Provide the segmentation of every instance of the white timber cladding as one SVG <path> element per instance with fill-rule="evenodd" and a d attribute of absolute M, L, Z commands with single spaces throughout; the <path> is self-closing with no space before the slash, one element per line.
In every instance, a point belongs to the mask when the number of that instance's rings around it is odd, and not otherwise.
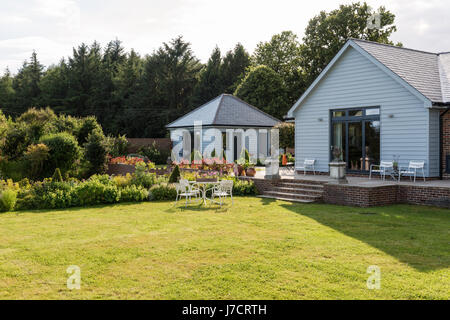
<path fill-rule="evenodd" d="M 395 157 L 399 157 L 399 166 L 407 166 L 410 160 L 425 160 L 425 172 L 427 176 L 438 176 L 439 140 L 439 127 L 434 124 L 438 121 L 437 113 L 425 107 L 424 102 L 418 96 L 413 94 L 353 47 L 349 46 L 309 94 L 293 112 L 295 119 L 295 149 L 296 167 L 301 166 L 306 158 L 316 160 L 316 171 L 329 172 L 330 150 L 330 110 L 341 108 L 370 107 L 376 106 L 380 107 L 380 160 L 391 160 Z"/>
<path fill-rule="evenodd" d="M 229 134 L 228 141 L 230 145 L 228 146 L 222 145 L 229 152 L 226 156 L 227 159 L 232 159 L 234 154 L 234 143 L 236 142 L 237 156 L 238 159 L 244 146 L 247 149 L 255 161 L 258 156 L 263 156 L 262 160 L 269 155 L 270 149 L 269 142 L 270 132 L 271 128 L 241 128 L 221 127 L 216 129 L 220 130 L 224 134 Z M 179 129 L 170 129 L 170 135 L 172 140 L 173 148 L 179 157 L 178 160 L 182 157 L 186 150 L 190 148 L 191 144 L 191 136 L 193 129 L 191 128 L 183 128 Z M 212 151 L 212 147 L 216 138 L 213 134 L 208 134 L 208 130 L 212 127 L 204 127 L 202 130 L 202 142 L 201 140 L 202 151 L 207 150 Z M 183 140 L 181 136 L 175 138 L 174 134 L 176 130 L 183 130 Z M 184 158 L 188 158 L 185 154 Z M 236 141 L 234 139 L 236 136 Z"/>

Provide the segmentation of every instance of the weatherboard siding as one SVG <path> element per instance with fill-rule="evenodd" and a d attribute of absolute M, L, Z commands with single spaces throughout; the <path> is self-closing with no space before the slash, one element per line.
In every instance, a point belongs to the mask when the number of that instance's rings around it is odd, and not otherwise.
<path fill-rule="evenodd" d="M 380 140 L 380 159 L 391 160 L 395 157 L 399 157 L 399 166 L 407 166 L 409 160 L 426 160 L 425 172 L 427 176 L 437 174 L 434 168 L 435 144 L 430 148 L 430 140 L 434 139 L 435 130 L 429 130 L 430 118 L 429 109 L 425 108 L 423 102 L 359 52 L 353 48 L 349 47 L 294 113 L 296 129 L 296 167 L 300 166 L 306 157 L 316 159 L 316 170 L 323 172 L 328 172 L 328 165 L 330 158 L 330 109 L 380 106 L 381 135 Z M 432 161 L 432 168 L 430 171 L 430 156 Z"/>

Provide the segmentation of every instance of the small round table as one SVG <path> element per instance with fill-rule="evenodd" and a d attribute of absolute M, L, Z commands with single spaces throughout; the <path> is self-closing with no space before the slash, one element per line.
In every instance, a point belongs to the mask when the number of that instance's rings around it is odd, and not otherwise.
<path fill-rule="evenodd" d="M 210 181 L 205 180 L 201 180 L 199 181 L 189 181 L 190 184 L 199 186 L 199 189 L 202 193 L 203 204 L 206 205 L 206 200 L 208 199 L 206 196 L 206 192 L 209 191 L 205 188 L 208 184 L 212 184 L 214 186 L 218 185 L 220 183 L 216 180 L 208 180 Z"/>

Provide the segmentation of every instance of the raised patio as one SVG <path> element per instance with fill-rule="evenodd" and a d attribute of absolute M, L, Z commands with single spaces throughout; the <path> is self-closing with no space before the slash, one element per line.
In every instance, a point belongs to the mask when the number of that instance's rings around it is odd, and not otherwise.
<path fill-rule="evenodd" d="M 431 205 L 450 208 L 450 180 L 435 180 L 410 182 L 408 178 L 399 182 L 387 178 L 383 182 L 378 175 L 369 180 L 368 177 L 347 177 L 348 184 L 339 184 L 333 179 L 326 175 L 298 174 L 280 167 L 280 180 L 269 180 L 264 178 L 264 168 L 259 168 L 254 178 L 243 177 L 243 179 L 250 179 L 254 181 L 262 197 L 271 198 L 304 203 L 317 202 L 365 207 L 404 203 L 426 205 Z"/>

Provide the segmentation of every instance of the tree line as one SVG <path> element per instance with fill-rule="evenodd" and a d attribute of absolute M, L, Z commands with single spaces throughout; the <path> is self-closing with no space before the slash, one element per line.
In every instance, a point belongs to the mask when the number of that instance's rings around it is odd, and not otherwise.
<path fill-rule="evenodd" d="M 381 17 L 380 29 L 367 29 L 367 20 L 375 11 L 365 3 L 353 3 L 328 12 L 322 11 L 310 20 L 301 42 L 293 31 L 285 31 L 275 35 L 268 41 L 259 43 L 252 55 L 239 43 L 231 50 L 223 54 L 217 46 L 206 63 L 202 64 L 191 49 L 191 45 L 180 36 L 166 43 L 153 53 L 142 56 L 132 49 L 127 53 L 119 39 L 111 41 L 103 48 L 97 41 L 89 45 L 84 43 L 73 49 L 72 55 L 46 68 L 39 61 L 37 53 L 33 52 L 31 56 L 13 76 L 7 69 L 0 79 L 0 109 L 8 116 L 17 117 L 31 107 L 41 108 L 49 107 L 57 113 L 78 117 L 95 116 L 106 134 L 124 134 L 130 137 L 164 137 L 167 133 L 164 126 L 184 114 L 222 93 L 234 94 L 251 104 L 280 119 L 307 88 L 349 38 L 357 38 L 389 44 L 393 44 L 388 37 L 397 30 L 394 24 L 395 15 L 382 7 L 376 9 Z"/>

